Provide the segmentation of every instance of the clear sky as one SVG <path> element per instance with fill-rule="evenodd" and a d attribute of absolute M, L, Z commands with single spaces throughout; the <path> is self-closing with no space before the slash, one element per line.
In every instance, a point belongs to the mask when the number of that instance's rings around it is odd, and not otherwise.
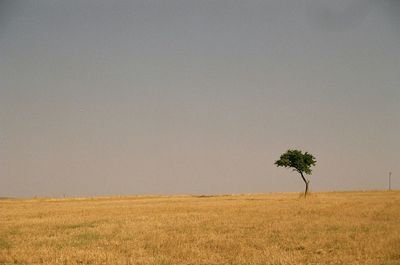
<path fill-rule="evenodd" d="M 136 1 L 84 0 L 0 0 L 0 196 L 86 196 L 116 194 L 215 194 L 302 191 L 305 186 L 299 176 L 287 169 L 277 168 L 272 164 L 287 148 L 299 148 L 316 155 L 317 165 L 311 177 L 312 191 L 386 189 L 389 170 L 393 172 L 393 186 L 400 189 L 400 1 L 394 0 L 270 0 L 140 0 Z"/>

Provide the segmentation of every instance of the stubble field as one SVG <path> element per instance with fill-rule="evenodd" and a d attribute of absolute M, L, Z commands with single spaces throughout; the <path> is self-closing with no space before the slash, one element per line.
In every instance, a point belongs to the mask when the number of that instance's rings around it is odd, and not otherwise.
<path fill-rule="evenodd" d="M 0 264 L 134 264 L 321 264 L 392 264 L 400 264 L 400 191 L 386 192 L 361 192 L 315 193 L 305 199 L 294 193 L 200 197 L 190 196 L 150 197 L 110 197 L 69 199 L 0 200 Z"/>

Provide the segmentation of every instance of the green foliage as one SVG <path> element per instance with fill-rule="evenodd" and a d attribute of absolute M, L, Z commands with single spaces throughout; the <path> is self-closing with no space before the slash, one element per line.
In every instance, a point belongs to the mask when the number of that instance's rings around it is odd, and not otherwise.
<path fill-rule="evenodd" d="M 315 166 L 316 162 L 315 157 L 307 152 L 303 153 L 302 151 L 298 150 L 291 150 L 289 149 L 288 151 L 280 156 L 280 159 L 275 162 L 276 167 L 286 167 L 293 168 L 294 171 L 298 172 L 301 176 L 306 186 L 304 196 L 306 196 L 308 192 L 309 183 L 310 181 L 305 178 L 303 174 L 304 173 L 310 175 L 312 171 L 310 166 Z"/>
<path fill-rule="evenodd" d="M 306 174 L 310 175 L 312 171 L 310 166 L 315 166 L 316 162 L 315 157 L 311 154 L 307 152 L 303 153 L 302 151 L 298 150 L 288 150 L 288 151 L 280 156 L 280 159 L 275 162 L 276 167 L 286 167 L 293 168 L 294 171 L 296 171 L 301 174 L 305 173 Z"/>

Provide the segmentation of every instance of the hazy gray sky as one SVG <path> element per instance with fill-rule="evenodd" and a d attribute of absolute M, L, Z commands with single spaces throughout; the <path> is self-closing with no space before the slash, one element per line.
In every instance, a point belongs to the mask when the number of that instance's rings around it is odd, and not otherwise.
<path fill-rule="evenodd" d="M 301 178 L 289 170 L 275 167 L 273 163 L 287 148 L 300 148 L 314 154 L 318 162 L 311 178 L 311 190 L 318 191 L 386 188 L 388 172 L 393 171 L 393 186 L 400 189 L 400 0 L 278 0 L 274 1 L 258 0 L 143 0 L 139 1 L 81 0 L 0 0 L 0 196 L 86 196 L 112 194 L 197 194 L 301 191 L 304 187 Z"/>

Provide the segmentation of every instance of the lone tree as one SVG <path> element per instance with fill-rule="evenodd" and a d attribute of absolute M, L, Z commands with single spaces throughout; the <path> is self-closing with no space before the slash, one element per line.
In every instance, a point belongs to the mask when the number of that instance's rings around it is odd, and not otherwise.
<path fill-rule="evenodd" d="M 298 150 L 288 150 L 288 151 L 280 156 L 280 159 L 275 162 L 276 167 L 286 167 L 293 168 L 293 171 L 295 171 L 299 173 L 304 181 L 306 186 L 304 195 L 307 196 L 309 184 L 311 182 L 305 178 L 303 174 L 307 174 L 310 175 L 312 171 L 310 166 L 315 166 L 316 162 L 315 157 L 307 152 L 303 153 L 302 151 Z"/>

